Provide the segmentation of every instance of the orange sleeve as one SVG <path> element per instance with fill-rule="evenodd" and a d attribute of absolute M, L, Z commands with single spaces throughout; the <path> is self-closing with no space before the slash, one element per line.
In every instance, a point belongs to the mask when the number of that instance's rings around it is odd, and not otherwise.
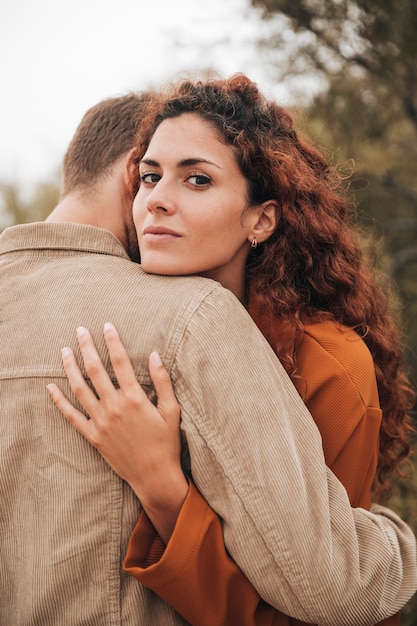
<path fill-rule="evenodd" d="M 180 513 L 173 535 L 165 548 L 146 514 L 142 512 L 130 540 L 124 564 L 124 570 L 133 576 L 142 584 L 156 593 L 194 626 L 223 626 L 234 624 L 241 626 L 285 626 L 289 624 L 288 618 L 261 600 L 258 594 L 235 563 L 230 558 L 225 551 L 221 522 L 191 482 L 189 491 Z"/>

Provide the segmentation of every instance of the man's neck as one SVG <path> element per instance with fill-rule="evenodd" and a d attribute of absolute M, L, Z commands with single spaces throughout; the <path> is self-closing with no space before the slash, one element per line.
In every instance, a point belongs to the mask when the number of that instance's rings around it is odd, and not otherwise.
<path fill-rule="evenodd" d="M 108 230 L 120 241 L 132 260 L 138 261 L 139 255 L 136 237 L 134 233 L 133 221 L 128 226 L 126 216 L 131 214 L 130 204 L 123 196 L 119 186 L 113 181 L 112 185 L 103 185 L 100 189 L 96 189 L 90 193 L 82 191 L 73 191 L 64 196 L 53 210 L 46 220 L 48 222 L 68 222 L 93 226 Z"/>
<path fill-rule="evenodd" d="M 100 181 L 93 186 L 86 188 L 74 189 L 62 197 L 47 219 L 48 222 L 69 222 L 95 226 L 108 230 L 114 235 L 125 245 L 124 236 L 124 208 L 122 192 L 119 176 L 114 175 Z"/>

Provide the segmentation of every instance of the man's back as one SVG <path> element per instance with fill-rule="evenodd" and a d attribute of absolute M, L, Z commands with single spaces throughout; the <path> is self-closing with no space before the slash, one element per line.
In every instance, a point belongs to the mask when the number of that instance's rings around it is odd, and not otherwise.
<path fill-rule="evenodd" d="M 141 508 L 132 491 L 109 467 L 97 451 L 80 436 L 55 409 L 46 389 L 48 382 L 54 381 L 68 391 L 59 349 L 69 344 L 76 348 L 75 328 L 81 325 L 87 326 L 97 338 L 99 349 L 104 321 L 111 321 L 117 326 L 131 353 L 136 355 L 135 366 L 140 380 L 150 390 L 150 381 L 146 366 L 148 354 L 155 348 L 168 357 L 171 344 L 175 351 L 175 338 L 170 335 L 178 330 L 175 302 L 169 296 L 169 283 L 161 277 L 161 291 L 141 285 L 141 281 L 154 284 L 158 279 L 145 275 L 137 265 L 130 262 L 122 247 L 110 233 L 89 227 L 66 224 L 37 224 L 12 229 L 19 235 L 20 249 L 0 256 L 1 280 L 1 348 L 0 364 L 2 420 L 0 448 L 0 480 L 2 505 L 0 515 L 0 559 L 2 564 L 0 578 L 0 623 L 6 625 L 111 624 L 179 624 L 186 623 L 165 604 L 122 571 L 122 562 L 130 535 Z M 210 282 L 195 279 L 196 286 L 207 285 L 206 292 L 210 291 Z M 153 302 L 141 302 L 141 295 L 155 295 Z M 6 233 L 9 244 L 3 238 L 4 248 L 13 244 L 11 233 Z M 151 336 L 149 328 L 161 328 Z"/>

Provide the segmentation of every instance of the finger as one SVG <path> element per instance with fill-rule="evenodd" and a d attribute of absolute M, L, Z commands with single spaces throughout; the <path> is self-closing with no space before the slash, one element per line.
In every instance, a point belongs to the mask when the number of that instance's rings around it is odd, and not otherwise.
<path fill-rule="evenodd" d="M 107 322 L 104 326 L 104 337 L 108 349 L 109 355 L 116 378 L 122 391 L 127 391 L 130 387 L 138 397 L 142 399 L 145 393 L 138 383 L 135 372 L 128 354 L 122 343 L 116 328 L 112 324 Z"/>
<path fill-rule="evenodd" d="M 100 399 L 106 399 L 110 401 L 115 392 L 115 388 L 106 369 L 103 364 L 101 359 L 96 349 L 90 333 L 84 326 L 77 328 L 77 336 L 84 363 L 85 369 Z"/>
<path fill-rule="evenodd" d="M 85 415 L 75 408 L 58 387 L 52 383 L 46 386 L 55 405 L 67 420 L 71 424 L 82 434 L 88 439 L 89 427 L 89 421 Z"/>
<path fill-rule="evenodd" d="M 169 373 L 163 365 L 158 352 L 152 352 L 149 358 L 149 371 L 157 396 L 157 407 L 164 419 L 173 426 L 179 426 L 180 420 L 180 407 L 177 401 L 172 385 L 171 379 Z"/>
<path fill-rule="evenodd" d="M 75 358 L 73 351 L 70 348 L 66 347 L 62 349 L 62 356 L 63 366 L 69 382 L 72 391 L 74 395 L 86 411 L 87 413 L 91 414 L 94 410 L 97 404 L 97 399 L 94 393 L 86 382 Z"/>

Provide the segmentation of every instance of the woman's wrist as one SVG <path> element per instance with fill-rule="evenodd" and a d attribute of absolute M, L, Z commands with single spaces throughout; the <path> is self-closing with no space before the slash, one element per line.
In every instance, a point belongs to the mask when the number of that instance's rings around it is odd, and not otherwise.
<path fill-rule="evenodd" d="M 146 494 L 139 496 L 144 510 L 164 543 L 168 543 L 170 537 L 174 529 L 179 514 L 187 495 L 189 486 L 186 478 L 182 471 L 173 473 L 167 470 L 164 478 L 150 484 Z"/>

